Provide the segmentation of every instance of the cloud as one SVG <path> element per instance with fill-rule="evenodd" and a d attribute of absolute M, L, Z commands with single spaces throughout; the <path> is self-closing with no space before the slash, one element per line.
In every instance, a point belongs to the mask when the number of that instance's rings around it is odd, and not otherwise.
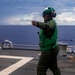
<path fill-rule="evenodd" d="M 31 25 L 31 21 L 34 20 L 39 21 L 43 21 L 43 19 L 41 15 L 39 14 L 41 13 L 36 12 L 32 12 L 34 13 L 27 14 L 16 16 L 9 17 L 2 20 L 1 23 L 4 25 Z M 73 12 L 67 12 L 63 11 L 62 13 L 58 14 L 56 18 L 54 19 L 57 21 L 58 25 L 60 25 L 73 24 L 74 26 L 75 22 L 75 14 L 74 16 L 75 13 Z"/>
<path fill-rule="evenodd" d="M 31 21 L 34 20 L 38 21 L 42 21 L 42 18 L 38 12 L 34 12 L 30 14 L 21 15 L 17 16 L 13 16 L 6 18 L 2 20 L 1 21 L 2 24 L 5 25 L 31 25 Z"/>
<path fill-rule="evenodd" d="M 73 11 L 75 12 L 75 7 L 73 7 Z"/>
<path fill-rule="evenodd" d="M 73 12 L 62 12 L 60 15 L 59 13 L 56 19 L 59 25 L 60 24 L 73 24 L 71 23 L 75 24 L 75 13 Z"/>

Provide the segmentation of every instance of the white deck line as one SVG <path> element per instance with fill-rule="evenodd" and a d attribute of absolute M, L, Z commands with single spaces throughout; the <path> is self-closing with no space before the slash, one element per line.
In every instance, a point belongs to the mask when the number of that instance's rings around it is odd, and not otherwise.
<path fill-rule="evenodd" d="M 1 55 L 0 54 L 0 58 L 6 58 L 17 59 L 21 59 L 21 60 L 14 64 L 4 69 L 5 70 L 0 71 L 0 75 L 8 75 L 14 71 L 22 66 L 27 63 L 34 58 L 32 57 L 23 57 L 13 56 Z"/>

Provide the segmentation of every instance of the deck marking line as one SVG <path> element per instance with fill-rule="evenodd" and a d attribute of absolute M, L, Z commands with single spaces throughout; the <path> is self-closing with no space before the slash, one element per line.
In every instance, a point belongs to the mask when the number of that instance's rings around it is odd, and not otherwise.
<path fill-rule="evenodd" d="M 33 57 L 23 57 L 13 56 L 1 55 L 0 54 L 0 58 L 6 58 L 17 59 L 22 59 L 20 60 L 14 64 L 8 67 L 1 71 L 0 70 L 0 75 L 8 75 L 14 71 L 19 68 L 33 59 Z M 10 60 L 11 59 L 9 59 L 9 60 Z"/>

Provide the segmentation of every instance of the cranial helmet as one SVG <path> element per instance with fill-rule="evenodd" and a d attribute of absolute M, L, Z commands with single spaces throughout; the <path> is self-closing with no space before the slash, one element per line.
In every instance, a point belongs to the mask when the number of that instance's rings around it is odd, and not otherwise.
<path fill-rule="evenodd" d="M 56 17 L 56 14 L 54 9 L 50 7 L 46 7 L 48 8 L 45 8 L 42 14 L 43 17 L 47 15 L 49 15 L 54 18 Z"/>

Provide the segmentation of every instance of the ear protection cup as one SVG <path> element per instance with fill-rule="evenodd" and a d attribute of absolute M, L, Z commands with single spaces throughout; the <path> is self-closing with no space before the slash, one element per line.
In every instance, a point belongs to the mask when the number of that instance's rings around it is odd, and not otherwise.
<path fill-rule="evenodd" d="M 54 9 L 49 7 L 48 8 L 50 11 L 51 9 L 51 15 L 52 17 L 56 17 L 56 14 Z"/>

